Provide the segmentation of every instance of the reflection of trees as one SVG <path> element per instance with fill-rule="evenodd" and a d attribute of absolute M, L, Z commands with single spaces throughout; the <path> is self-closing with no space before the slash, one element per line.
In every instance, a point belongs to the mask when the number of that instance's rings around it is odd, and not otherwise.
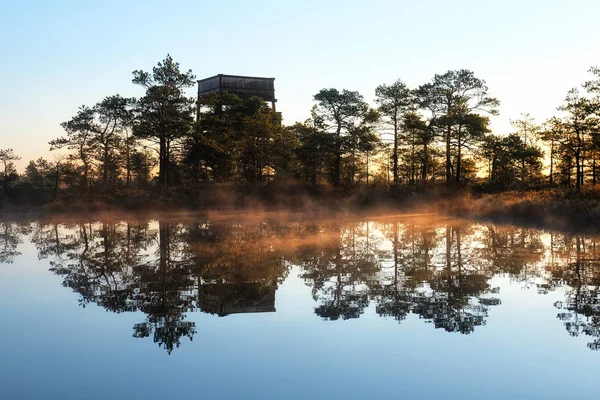
<path fill-rule="evenodd" d="M 372 302 L 377 315 L 401 321 L 411 314 L 449 332 L 470 333 L 485 323 L 491 308 L 501 303 L 489 281 L 494 276 L 506 276 L 527 288 L 537 288 L 539 294 L 565 288 L 565 301 L 555 303 L 570 335 L 586 335 L 594 338 L 589 348 L 600 348 L 600 258 L 596 255 L 595 239 L 518 228 L 474 225 L 452 221 L 444 224 L 418 221 L 369 222 L 365 223 L 331 221 L 306 223 L 265 220 L 249 221 L 228 221 L 161 222 L 81 223 L 67 225 L 34 223 L 30 241 L 36 245 L 40 259 L 48 259 L 53 272 L 63 278 L 63 285 L 78 293 L 80 305 L 96 304 L 112 312 L 143 312 L 147 318 L 134 326 L 134 337 L 149 337 L 170 353 L 186 337 L 191 340 L 196 332 L 195 323 L 187 320 L 186 313 L 197 310 L 221 316 L 234 313 L 275 312 L 275 293 L 293 265 L 299 265 L 301 277 L 312 290 L 316 314 L 325 320 L 358 319 Z M 30 225 L 2 224 L 0 234 L 4 262 L 9 262 L 18 254 L 17 246 Z"/>
<path fill-rule="evenodd" d="M 412 310 L 420 295 L 417 289 L 424 282 L 430 281 L 433 276 L 433 268 L 431 268 L 431 251 L 435 248 L 438 238 L 437 232 L 429 226 L 419 226 L 413 223 L 404 224 L 401 228 L 400 223 L 394 222 L 385 234 L 392 242 L 392 256 L 390 262 L 382 268 L 378 283 L 375 287 L 374 294 L 378 300 L 376 311 L 380 316 L 391 317 L 399 321 L 403 320 Z"/>
<path fill-rule="evenodd" d="M 439 233 L 429 227 L 419 229 L 413 225 L 406 225 L 402 230 L 396 223 L 392 229 L 393 274 L 391 278 L 384 279 L 379 287 L 377 313 L 383 316 L 391 316 L 398 320 L 404 319 L 409 313 L 413 313 L 426 320 L 433 323 L 436 328 L 442 328 L 449 332 L 471 333 L 476 326 L 484 324 L 489 307 L 500 303 L 499 299 L 484 296 L 497 292 L 487 284 L 493 273 L 479 263 L 473 246 L 465 242 L 465 227 L 448 225 Z M 443 235 L 444 239 L 443 246 L 437 245 L 437 238 Z"/>
<path fill-rule="evenodd" d="M 481 255 L 483 259 L 491 263 L 492 269 L 497 273 L 506 273 L 513 279 L 524 284 L 526 287 L 530 287 L 535 279 L 540 277 L 541 270 L 537 267 L 543 256 L 544 247 L 540 238 L 540 231 L 531 229 L 508 227 L 487 226 L 483 232 L 483 246 L 481 250 Z"/>
<path fill-rule="evenodd" d="M 200 308 L 207 312 L 216 312 L 205 303 L 207 294 L 229 306 L 228 314 L 243 302 L 247 306 L 241 312 L 261 311 L 250 304 L 274 300 L 275 290 L 288 268 L 282 260 L 282 255 L 275 252 L 264 238 L 261 223 L 257 228 L 240 224 L 183 224 L 160 221 L 157 228 L 152 229 L 148 223 L 84 223 L 68 226 L 51 224 L 37 226 L 32 238 L 38 249 L 40 258 L 49 258 L 52 272 L 63 277 L 63 285 L 72 289 L 80 295 L 79 303 L 83 306 L 93 303 L 115 313 L 140 311 L 146 314 L 146 321 L 134 325 L 134 338 L 152 337 L 155 343 L 169 352 L 179 346 L 183 337 L 191 339 L 196 332 L 195 322 L 186 321 L 186 313 Z M 229 288 L 225 295 L 223 288 Z"/>
<path fill-rule="evenodd" d="M 54 263 L 62 264 L 65 260 L 61 259 L 64 255 L 69 254 L 79 245 L 78 241 L 74 239 L 70 231 L 75 228 L 71 226 L 60 225 L 57 223 L 52 223 L 46 224 L 37 222 L 34 226 L 31 241 L 36 246 L 39 260 L 52 258 Z"/>
<path fill-rule="evenodd" d="M 373 241 L 369 242 L 369 223 L 359 225 L 353 224 L 340 228 L 339 226 L 327 227 L 333 232 L 340 232 L 339 235 L 327 236 L 323 240 L 300 249 L 307 257 L 301 259 L 304 271 L 303 278 L 313 286 L 313 298 L 321 303 L 314 312 L 324 319 L 332 320 L 358 318 L 369 304 L 368 280 L 378 269 L 378 260 L 375 254 L 376 245 Z"/>
<path fill-rule="evenodd" d="M 472 333 L 475 327 L 485 323 L 489 306 L 500 304 L 497 298 L 482 297 L 483 295 L 496 292 L 487 284 L 492 275 L 478 263 L 474 263 L 473 249 L 463 242 L 462 227 L 445 226 L 445 264 L 443 268 L 437 270 L 429 284 L 429 290 L 421 290 L 422 295 L 418 297 L 419 301 L 415 304 L 414 312 L 423 318 L 434 323 L 436 328 L 442 328 L 449 332 Z"/>
<path fill-rule="evenodd" d="M 555 303 L 555 307 L 562 311 L 558 315 L 559 319 L 563 321 L 566 328 L 571 336 L 578 336 L 582 334 L 593 337 L 593 341 L 588 344 L 589 349 L 600 350 L 600 258 L 596 251 L 596 239 L 588 239 L 578 236 L 574 238 L 564 235 L 563 250 L 573 250 L 567 254 L 570 259 L 566 266 L 561 268 L 551 267 L 554 286 L 567 285 L 565 289 L 565 301 Z"/>
<path fill-rule="evenodd" d="M 196 297 L 193 287 L 195 281 L 192 274 L 192 267 L 183 251 L 183 244 L 180 237 L 184 228 L 180 225 L 159 221 L 157 250 L 149 261 L 134 267 L 134 274 L 139 282 L 136 286 L 139 290 L 134 296 L 136 304 L 139 310 L 147 314 L 146 322 L 135 324 L 134 329 L 134 337 L 141 338 L 153 335 L 154 342 L 171 353 L 175 347 L 179 347 L 181 338 L 186 337 L 191 340 L 196 332 L 195 323 L 190 321 L 185 321 L 185 313 L 194 310 Z"/>
<path fill-rule="evenodd" d="M 177 251 L 178 241 L 176 237 L 178 227 L 160 222 L 158 231 L 149 228 L 147 223 L 124 223 L 114 224 L 105 222 L 100 224 L 82 223 L 72 227 L 40 226 L 34 235 L 41 257 L 51 257 L 51 271 L 63 277 L 63 286 L 71 288 L 81 296 L 79 301 L 83 306 L 93 303 L 115 313 L 141 311 L 147 314 L 147 321 L 135 325 L 134 337 L 146 337 L 153 335 L 154 341 L 169 352 L 179 345 L 180 338 L 184 336 L 191 338 L 195 332 L 193 323 L 184 321 L 184 313 L 192 308 L 192 297 L 186 290 L 194 281 L 189 275 L 189 270 L 182 261 L 182 253 Z M 153 247 L 157 249 L 154 253 L 148 250 Z"/>
<path fill-rule="evenodd" d="M 49 229 L 42 226 L 35 234 L 35 242 L 40 252 L 40 256 L 49 257 L 51 253 L 54 257 L 50 262 L 52 272 L 63 277 L 63 286 L 71 288 L 81 295 L 80 302 L 83 306 L 90 303 L 94 303 L 114 312 L 136 311 L 138 307 L 132 299 L 137 277 L 133 273 L 131 266 L 142 259 L 138 253 L 143 249 L 143 233 L 147 228 L 146 224 L 132 227 L 129 223 L 126 226 L 106 223 L 99 224 L 81 223 L 69 229 L 67 234 L 61 234 L 62 229 L 54 225 Z"/>
<path fill-rule="evenodd" d="M 0 264 L 10 264 L 15 260 L 13 259 L 21 254 L 17 249 L 18 245 L 22 243 L 22 236 L 26 235 L 30 233 L 30 224 L 26 223 L 6 222 L 0 222 Z"/>

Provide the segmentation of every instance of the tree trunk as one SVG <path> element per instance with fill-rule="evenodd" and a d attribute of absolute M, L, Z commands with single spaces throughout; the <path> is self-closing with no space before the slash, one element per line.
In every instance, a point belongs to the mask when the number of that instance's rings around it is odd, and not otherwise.
<path fill-rule="evenodd" d="M 355 166 L 356 158 L 356 150 L 355 152 L 356 145 L 355 147 L 356 144 L 353 145 L 352 154 L 352 166 L 351 171 L 350 184 L 352 185 L 354 184 L 354 180 L 356 173 L 356 164 Z"/>
<path fill-rule="evenodd" d="M 581 171 L 580 176 L 580 187 L 584 186 L 585 178 L 585 157 L 583 153 L 581 156 L 580 163 L 580 167 Z"/>
<path fill-rule="evenodd" d="M 340 186 L 341 178 L 341 128 L 342 127 L 338 126 L 336 135 L 337 139 L 336 148 L 336 157 L 334 169 L 334 184 L 337 188 L 338 187 Z"/>
<path fill-rule="evenodd" d="M 575 159 L 576 163 L 575 168 L 576 166 L 576 191 L 579 192 L 580 190 L 580 157 L 579 150 L 577 150 L 575 154 Z"/>
<path fill-rule="evenodd" d="M 159 143 L 159 181 L 161 186 L 165 193 L 167 188 L 168 160 L 168 146 L 166 138 L 164 135 L 161 135 Z"/>
<path fill-rule="evenodd" d="M 57 199 L 59 190 L 60 180 L 60 172 L 58 164 L 55 171 L 54 194 L 53 192 L 53 201 Z"/>
<path fill-rule="evenodd" d="M 595 187 L 597 181 L 596 176 L 596 152 L 594 151 L 592 155 L 592 183 Z"/>
<path fill-rule="evenodd" d="M 575 155 L 576 161 L 576 191 L 579 192 L 583 181 L 582 177 L 583 173 L 582 156 L 581 152 L 582 146 L 582 142 L 580 132 L 577 132 L 577 147 Z"/>
<path fill-rule="evenodd" d="M 572 158 L 570 157 L 568 157 L 567 167 L 567 171 L 566 182 L 568 187 L 570 188 L 571 186 L 572 165 Z"/>
<path fill-rule="evenodd" d="M 393 175 L 394 183 L 398 183 L 398 129 L 398 123 L 396 119 L 394 121 L 394 139 L 393 160 Z"/>
<path fill-rule="evenodd" d="M 428 148 L 427 144 L 424 144 L 423 152 L 424 152 L 423 168 L 422 175 L 422 180 L 423 186 L 426 186 L 427 182 L 428 170 Z"/>
<path fill-rule="evenodd" d="M 8 192 L 8 178 L 7 165 L 7 161 L 3 159 L 4 169 L 3 190 L 4 195 L 7 196 Z"/>
<path fill-rule="evenodd" d="M 456 169 L 456 181 L 457 185 L 460 184 L 461 170 L 461 154 L 462 146 L 459 140 L 457 152 Z"/>
<path fill-rule="evenodd" d="M 451 142 L 450 144 L 451 136 L 451 125 L 447 125 L 446 139 L 446 163 L 445 167 L 446 183 L 450 183 L 452 178 L 451 173 Z"/>
<path fill-rule="evenodd" d="M 88 187 L 88 180 L 89 166 L 87 162 L 87 161 L 84 160 L 83 163 L 84 167 L 83 178 L 83 186 L 87 191 Z M 90 186 L 91 188 L 91 185 Z"/>
<path fill-rule="evenodd" d="M 127 137 L 126 140 L 126 184 L 127 188 L 129 188 L 131 183 L 131 161 L 130 148 L 129 137 Z"/>
<path fill-rule="evenodd" d="M 414 132 L 411 136 L 411 184 L 414 185 L 415 183 L 415 141 Z"/>
<path fill-rule="evenodd" d="M 550 170 L 549 183 L 552 187 L 553 183 L 553 169 L 554 151 L 554 140 L 551 141 L 550 158 Z"/>
<path fill-rule="evenodd" d="M 366 155 L 366 180 L 367 186 L 369 183 L 369 153 L 367 150 Z"/>
<path fill-rule="evenodd" d="M 108 157 L 109 151 L 108 153 L 108 148 L 105 144 L 103 151 L 103 188 L 106 189 L 108 181 Z"/>

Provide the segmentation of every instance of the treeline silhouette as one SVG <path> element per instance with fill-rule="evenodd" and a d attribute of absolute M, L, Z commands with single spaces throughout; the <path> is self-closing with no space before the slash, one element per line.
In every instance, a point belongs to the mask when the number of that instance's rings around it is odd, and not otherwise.
<path fill-rule="evenodd" d="M 375 106 L 370 106 L 359 92 L 329 88 L 316 92 L 310 119 L 287 126 L 281 124 L 282 117 L 258 97 L 242 98 L 230 93 L 215 94 L 197 99 L 186 95 L 195 86 L 195 77 L 191 70 L 185 71 L 169 55 L 150 71 L 134 70 L 132 82 L 145 90 L 140 98 L 124 98 L 119 95 L 108 96 L 94 105 L 81 107 L 71 119 L 62 123 L 64 135 L 51 141 L 49 146 L 62 154 L 50 160 L 42 158 L 31 161 L 20 175 L 13 164 L 20 157 L 11 149 L 1 150 L 3 199 L 27 199 L 38 203 L 51 201 L 60 195 L 82 197 L 99 195 L 149 199 L 170 193 L 192 196 L 215 184 L 259 185 L 270 183 L 355 187 L 360 185 L 403 186 L 412 191 L 441 186 L 453 188 L 470 186 L 482 191 L 497 191 L 558 186 L 579 191 L 583 185 L 596 185 L 598 178 L 600 95 L 600 68 L 590 68 L 590 80 L 568 92 L 557 116 L 538 124 L 528 113 L 513 122 L 513 132 L 491 132 L 489 116 L 498 114 L 499 100 L 493 97 L 484 80 L 468 70 L 455 70 L 436 75 L 430 81 L 412 89 L 400 80 L 378 86 L 375 91 Z"/>
<path fill-rule="evenodd" d="M 26 235 L 36 247 L 40 260 L 49 260 L 51 272 L 61 277 L 65 286 L 77 293 L 82 307 L 93 303 L 114 313 L 141 311 L 147 318 L 133 326 L 133 337 L 152 337 L 154 342 L 169 352 L 180 346 L 182 338 L 192 339 L 196 331 L 195 323 L 187 319 L 186 313 L 200 311 L 221 316 L 238 313 L 275 312 L 276 291 L 293 267 L 311 290 L 316 316 L 329 321 L 359 318 L 372 303 L 377 315 L 401 322 L 412 314 L 448 332 L 468 334 L 486 323 L 493 308 L 501 305 L 501 289 L 490 284 L 493 277 L 508 277 L 515 283 L 544 294 L 560 288 L 566 298 L 554 305 L 569 334 L 590 336 L 589 349 L 600 349 L 600 312 L 597 306 L 600 295 L 600 257 L 597 237 L 543 232 L 539 230 L 467 223 L 458 221 L 441 222 L 405 220 L 359 222 L 334 220 L 313 222 L 270 220 L 206 220 L 181 222 L 165 221 L 44 223 L 0 223 L 0 261 L 8 263 L 19 255 L 18 245 Z"/>

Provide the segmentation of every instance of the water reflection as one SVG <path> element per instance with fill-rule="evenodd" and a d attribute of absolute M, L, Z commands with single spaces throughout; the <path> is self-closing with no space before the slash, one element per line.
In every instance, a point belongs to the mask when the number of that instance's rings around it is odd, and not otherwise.
<path fill-rule="evenodd" d="M 192 340 L 198 328 L 186 315 L 196 310 L 224 317 L 230 314 L 276 312 L 276 292 L 294 266 L 300 270 L 299 276 L 311 290 L 315 315 L 326 321 L 357 319 L 371 306 L 377 315 L 401 323 L 411 314 L 444 331 L 469 334 L 485 324 L 495 308 L 501 306 L 501 287 L 492 286 L 492 277 L 506 277 L 526 290 L 535 290 L 542 295 L 554 291 L 564 291 L 564 300 L 554 304 L 567 332 L 573 336 L 590 336 L 589 349 L 600 350 L 600 258 L 596 250 L 596 238 L 529 229 L 468 223 L 463 221 L 393 220 L 377 221 L 339 221 L 295 222 L 276 220 L 223 220 L 107 222 L 61 224 L 36 222 L 31 224 L 0 223 L 0 263 L 11 263 L 19 254 L 18 247 L 27 236 L 37 249 L 39 258 L 48 261 L 52 272 L 62 278 L 63 285 L 77 293 L 80 306 L 95 304 L 115 313 L 140 311 L 146 318 L 133 326 L 133 337 L 151 339 L 170 354 L 185 338 Z"/>
<path fill-rule="evenodd" d="M 599 294 L 600 280 L 600 259 L 596 251 L 596 240 L 579 236 L 574 237 L 564 236 L 557 240 L 557 249 L 562 259 L 567 261 L 563 263 L 552 263 L 549 267 L 552 278 L 549 285 L 565 287 L 565 300 L 554 305 L 559 311 L 558 318 L 563 321 L 566 328 L 571 336 L 578 336 L 582 334 L 592 337 L 592 341 L 587 346 L 594 351 L 600 349 L 600 298 Z"/>
<path fill-rule="evenodd" d="M 442 229 L 425 229 L 419 232 L 419 227 L 413 225 L 401 230 L 396 224 L 392 230 L 394 259 L 392 276 L 386 280 L 391 282 L 381 287 L 377 310 L 380 315 L 390 315 L 399 320 L 404 319 L 410 312 L 449 332 L 472 333 L 476 326 L 485 325 L 489 307 L 501 304 L 500 300 L 493 295 L 498 292 L 498 288 L 492 288 L 488 282 L 494 273 L 481 259 L 478 254 L 478 248 L 471 243 L 474 232 L 473 228 L 456 225 L 447 225 Z M 398 237 L 401 232 L 404 237 Z"/>
<path fill-rule="evenodd" d="M 18 245 L 22 243 L 23 237 L 29 233 L 30 229 L 30 224 L 20 224 L 8 222 L 0 223 L 0 264 L 9 264 L 13 263 L 15 257 L 16 257 L 22 254 L 17 249 Z"/>

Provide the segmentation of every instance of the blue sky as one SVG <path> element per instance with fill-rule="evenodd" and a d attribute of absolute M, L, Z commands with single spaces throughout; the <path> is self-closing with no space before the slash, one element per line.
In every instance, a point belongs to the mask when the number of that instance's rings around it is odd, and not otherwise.
<path fill-rule="evenodd" d="M 219 73 L 275 77 L 278 111 L 282 111 L 286 124 L 307 118 L 312 104 L 312 96 L 323 87 L 358 90 L 371 102 L 376 85 L 400 78 L 413 88 L 450 69 L 468 68 L 487 81 L 491 93 L 501 100 L 500 116 L 493 119 L 493 127 L 498 133 L 510 130 L 509 120 L 529 111 L 539 123 L 554 113 L 569 88 L 580 84 L 588 77 L 586 70 L 593 65 L 600 65 L 600 2 L 592 0 L 452 1 L 310 1 L 122 1 L 26 1 L 8 0 L 0 3 L 0 47 L 4 55 L 0 68 L 0 148 L 12 147 L 26 160 L 49 155 L 47 142 L 62 134 L 59 124 L 73 116 L 81 104 L 92 105 L 107 95 L 142 96 L 142 89 L 131 84 L 131 72 L 136 69 L 149 70 L 169 52 L 184 69 L 192 69 L 199 79 Z"/>

